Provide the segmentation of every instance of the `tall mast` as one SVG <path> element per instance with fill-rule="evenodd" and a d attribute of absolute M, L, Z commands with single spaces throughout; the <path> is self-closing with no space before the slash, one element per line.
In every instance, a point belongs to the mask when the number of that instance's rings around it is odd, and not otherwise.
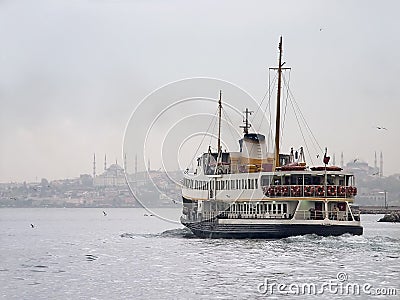
<path fill-rule="evenodd" d="M 280 166 L 279 157 L 279 153 L 280 133 L 280 111 L 281 83 L 282 65 L 283 67 L 282 60 L 282 36 L 280 37 L 279 48 L 279 54 L 278 75 L 278 81 L 277 102 L 276 115 L 275 146 L 275 167 L 279 167 Z"/>
<path fill-rule="evenodd" d="M 220 94 L 218 103 L 219 107 L 219 120 L 218 135 L 218 139 L 217 152 L 219 153 L 221 149 L 221 136 L 220 138 L 221 132 L 221 120 L 222 104 L 222 90 L 220 90 Z"/>

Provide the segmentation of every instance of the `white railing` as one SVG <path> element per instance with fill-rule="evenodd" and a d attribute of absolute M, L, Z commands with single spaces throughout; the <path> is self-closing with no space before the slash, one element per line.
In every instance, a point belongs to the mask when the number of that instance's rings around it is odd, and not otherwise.
<path fill-rule="evenodd" d="M 269 197 L 280 197 L 284 196 L 291 197 L 317 197 L 340 198 L 350 198 L 354 197 L 357 193 L 357 188 L 352 186 L 328 185 L 327 186 L 323 185 L 272 185 L 268 186 L 263 186 L 262 188 L 265 195 Z"/>

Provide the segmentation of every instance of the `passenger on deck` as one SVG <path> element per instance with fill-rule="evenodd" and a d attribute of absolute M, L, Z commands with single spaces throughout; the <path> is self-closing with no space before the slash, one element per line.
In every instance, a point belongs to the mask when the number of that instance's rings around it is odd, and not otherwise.
<path fill-rule="evenodd" d="M 333 218 L 334 220 L 338 220 L 338 216 L 339 208 L 335 205 L 334 204 L 333 211 Z"/>

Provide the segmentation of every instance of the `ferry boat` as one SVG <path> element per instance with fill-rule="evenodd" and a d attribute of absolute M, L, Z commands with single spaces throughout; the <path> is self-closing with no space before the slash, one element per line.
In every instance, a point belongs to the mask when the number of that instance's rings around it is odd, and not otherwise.
<path fill-rule="evenodd" d="M 182 183 L 183 212 L 180 222 L 192 231 L 196 236 L 204 238 L 250 238 L 273 239 L 299 235 L 312 234 L 324 236 L 336 236 L 344 234 L 362 235 L 363 229 L 360 223 L 360 215 L 358 207 L 353 203 L 357 190 L 353 174 L 347 173 L 337 166 L 330 165 L 326 148 L 321 165 L 311 166 L 307 165 L 302 147 L 297 151 L 292 150 L 287 154 L 280 153 L 280 117 L 282 74 L 283 67 L 282 58 L 282 36 L 279 45 L 279 58 L 277 70 L 278 76 L 274 153 L 268 153 L 264 134 L 248 132 L 251 127 L 248 120 L 249 110 L 245 110 L 245 122 L 243 136 L 239 141 L 239 152 L 223 152 L 221 146 L 221 121 L 222 99 L 221 91 L 218 103 L 218 114 L 219 122 L 217 150 L 212 152 L 211 147 L 197 159 L 196 167 L 190 172 L 186 169 Z"/>

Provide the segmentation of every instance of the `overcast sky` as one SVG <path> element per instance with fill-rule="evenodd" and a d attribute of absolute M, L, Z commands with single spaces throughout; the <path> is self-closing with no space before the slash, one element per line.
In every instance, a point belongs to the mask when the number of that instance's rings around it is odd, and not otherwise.
<path fill-rule="evenodd" d="M 2 0 L 0 7 L 0 182 L 48 179 L 71 178 L 83 173 L 92 173 L 92 156 L 96 152 L 100 171 L 106 153 L 110 163 L 122 159 L 122 142 L 125 128 L 132 112 L 142 99 L 154 90 L 167 83 L 189 77 L 212 77 L 234 83 L 260 101 L 266 91 L 268 83 L 268 68 L 277 64 L 277 46 L 280 34 L 284 39 L 284 59 L 291 68 L 291 89 L 320 144 L 335 153 L 337 162 L 342 151 L 346 162 L 357 157 L 373 165 L 375 151 L 384 153 L 384 175 L 400 172 L 399 148 L 400 76 L 400 20 L 398 16 L 400 5 L 398 1 L 159 1 L 88 0 L 32 1 Z M 154 170 L 161 167 L 157 154 L 151 152 Z M 378 130 L 375 126 L 383 126 L 389 130 Z"/>

